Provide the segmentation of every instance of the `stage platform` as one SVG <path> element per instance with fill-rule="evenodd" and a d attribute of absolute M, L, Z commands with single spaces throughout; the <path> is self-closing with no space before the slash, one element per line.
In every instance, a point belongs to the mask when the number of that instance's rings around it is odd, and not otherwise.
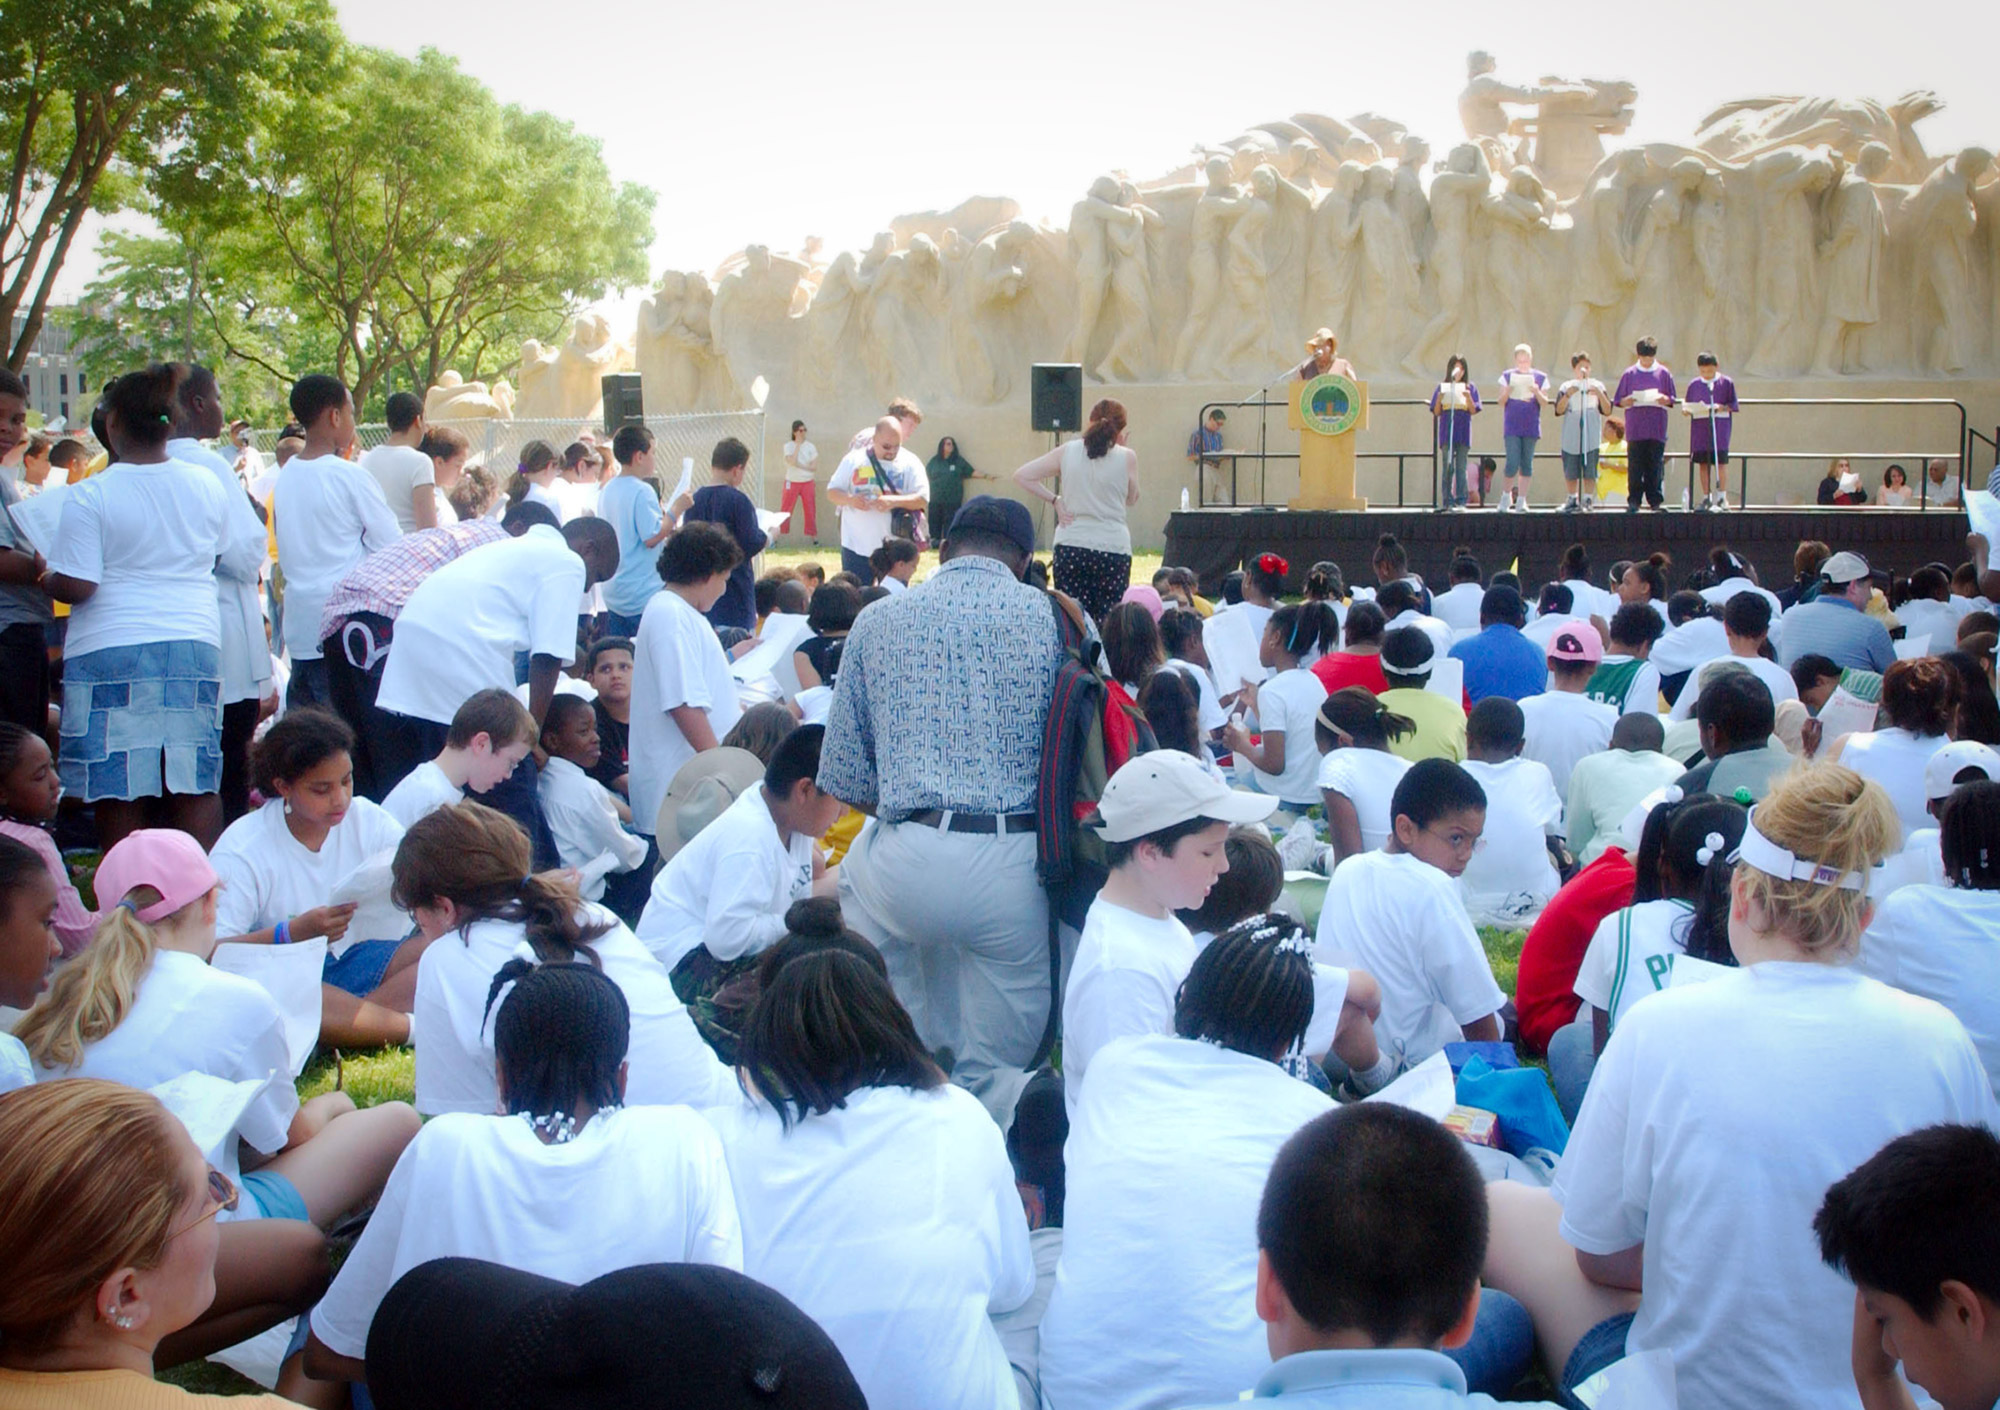
<path fill-rule="evenodd" d="M 1194 569 L 1207 596 L 1218 592 L 1222 576 L 1258 553 L 1276 551 L 1290 563 L 1287 593 L 1301 593 L 1311 564 L 1324 558 L 1340 565 L 1348 583 L 1373 584 L 1372 555 L 1381 534 L 1393 534 L 1406 547 L 1412 569 L 1434 587 L 1445 587 L 1453 549 L 1467 547 L 1488 576 L 1515 563 L 1528 595 L 1553 576 L 1562 554 L 1571 543 L 1584 543 L 1599 580 L 1612 562 L 1665 550 L 1673 560 L 1670 579 L 1677 586 L 1706 562 L 1711 547 L 1723 544 L 1755 564 L 1761 583 L 1775 590 L 1791 582 L 1793 553 L 1801 540 L 1819 539 L 1837 550 L 1859 551 L 1873 566 L 1905 574 L 1930 560 L 1955 565 L 1966 560 L 1967 515 L 1960 511 L 1871 509 L 1755 509 L 1710 513 L 1643 511 L 1629 515 L 1621 508 L 1583 513 L 1537 510 L 1522 513 L 1476 510 L 1454 513 L 1393 509 L 1339 512 L 1255 508 L 1188 511 L 1172 514 L 1167 521 L 1164 562 Z"/>

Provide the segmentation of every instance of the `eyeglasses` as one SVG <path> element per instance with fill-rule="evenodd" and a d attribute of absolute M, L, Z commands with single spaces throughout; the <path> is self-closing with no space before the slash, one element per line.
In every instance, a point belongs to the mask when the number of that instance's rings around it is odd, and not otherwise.
<path fill-rule="evenodd" d="M 1428 826 L 1420 831 L 1446 844 L 1454 854 L 1470 855 L 1484 849 L 1486 840 L 1483 834 L 1470 834 L 1458 827 L 1445 832 L 1440 832 Z"/>
<path fill-rule="evenodd" d="M 234 1183 L 220 1171 L 210 1168 L 207 1173 L 207 1191 L 212 1204 L 201 1216 L 170 1235 L 170 1240 L 188 1232 L 223 1212 L 236 1210 L 240 1201 L 240 1192 Z"/>

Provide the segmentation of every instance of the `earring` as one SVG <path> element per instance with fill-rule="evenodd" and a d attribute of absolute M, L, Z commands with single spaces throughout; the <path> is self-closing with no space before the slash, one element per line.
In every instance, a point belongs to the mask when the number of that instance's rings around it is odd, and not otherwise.
<path fill-rule="evenodd" d="M 121 1330 L 131 1330 L 136 1324 L 135 1318 L 123 1313 L 116 1313 L 111 1318 L 112 1324 Z"/>

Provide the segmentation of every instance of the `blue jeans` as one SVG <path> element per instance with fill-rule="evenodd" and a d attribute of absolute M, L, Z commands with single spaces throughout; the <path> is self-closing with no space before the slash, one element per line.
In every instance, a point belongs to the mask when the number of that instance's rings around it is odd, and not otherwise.
<path fill-rule="evenodd" d="M 1525 1306 L 1509 1295 L 1491 1288 L 1481 1288 L 1479 1312 L 1470 1339 L 1464 1346 L 1443 1352 L 1459 1366 L 1465 1377 L 1469 1391 L 1497 1398 L 1505 1396 L 1529 1369 L 1535 1346 L 1533 1325 Z"/>
<path fill-rule="evenodd" d="M 1508 435 L 1504 437 L 1505 443 L 1505 461 L 1504 474 L 1510 477 L 1532 477 L 1534 453 L 1538 437 Z"/>
<path fill-rule="evenodd" d="M 1468 503 L 1467 465 L 1470 448 L 1466 445 L 1458 444 L 1439 448 L 1442 465 L 1441 501 L 1445 508 Z"/>
<path fill-rule="evenodd" d="M 608 609 L 605 618 L 605 629 L 603 636 L 609 637 L 636 638 L 642 618 L 642 613 L 629 616 Z"/>
<path fill-rule="evenodd" d="M 1562 455 L 1564 478 L 1571 481 L 1586 481 L 1594 485 L 1597 478 L 1599 450 L 1594 449 L 1581 454 L 1564 451 Z"/>
<path fill-rule="evenodd" d="M 1548 1070 L 1559 1106 L 1566 1120 L 1574 1125 L 1595 1066 L 1594 1037 L 1589 1004 L 1580 1009 L 1578 1018 L 1556 1032 L 1548 1045 Z"/>

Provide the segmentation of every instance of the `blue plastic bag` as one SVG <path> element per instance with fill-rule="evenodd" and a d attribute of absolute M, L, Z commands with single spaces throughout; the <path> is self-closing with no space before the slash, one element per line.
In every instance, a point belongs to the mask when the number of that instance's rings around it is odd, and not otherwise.
<path fill-rule="evenodd" d="M 1476 1053 L 1468 1058 L 1456 1079 L 1455 1094 L 1458 1104 L 1494 1113 L 1498 1120 L 1502 1142 L 1510 1154 L 1525 1157 L 1528 1151 L 1539 1148 L 1559 1156 L 1565 1148 L 1569 1132 L 1545 1073 L 1537 1068 L 1519 1066 L 1498 1068 Z"/>

